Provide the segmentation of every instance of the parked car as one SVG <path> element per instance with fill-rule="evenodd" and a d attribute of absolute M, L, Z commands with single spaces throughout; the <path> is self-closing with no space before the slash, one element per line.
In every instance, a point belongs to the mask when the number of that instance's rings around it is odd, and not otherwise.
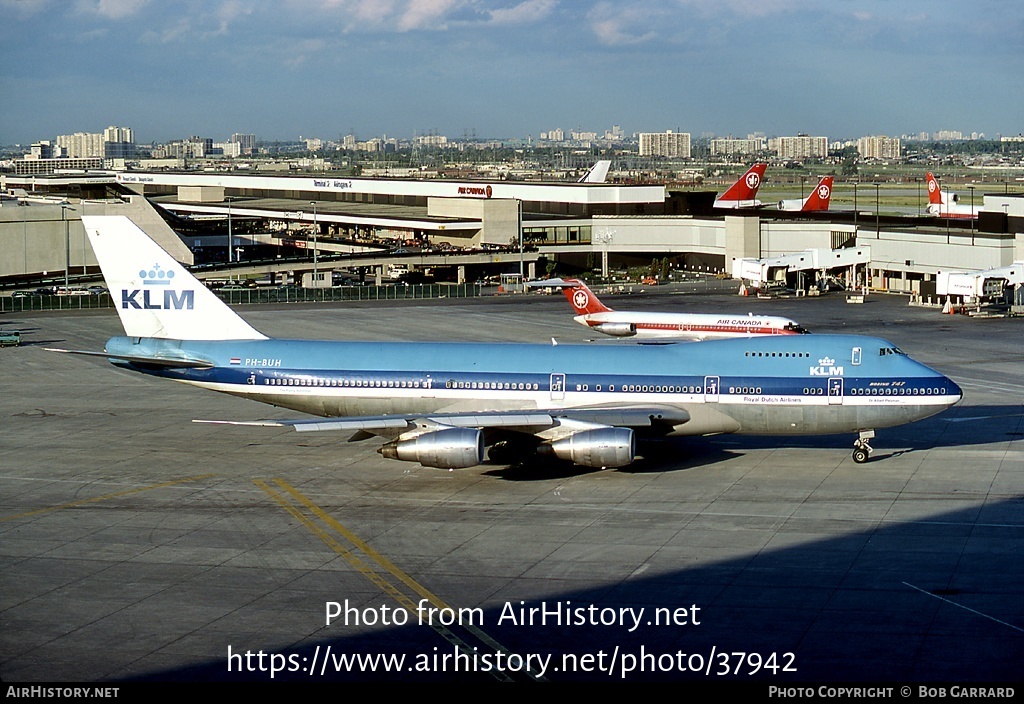
<path fill-rule="evenodd" d="M 21 341 L 21 335 L 20 331 L 0 331 L 0 347 L 19 346 Z"/>

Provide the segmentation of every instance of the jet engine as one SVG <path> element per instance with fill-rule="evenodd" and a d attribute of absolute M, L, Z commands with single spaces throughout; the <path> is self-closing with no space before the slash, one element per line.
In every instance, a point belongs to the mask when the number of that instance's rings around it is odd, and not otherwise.
<path fill-rule="evenodd" d="M 578 465 L 590 467 L 617 467 L 629 465 L 635 458 L 635 437 L 632 429 L 609 427 L 577 432 L 569 436 L 553 442 L 547 446 L 542 446 L 561 459 L 568 460 Z"/>
<path fill-rule="evenodd" d="M 397 439 L 382 446 L 378 451 L 386 458 L 418 462 L 423 466 L 446 469 L 471 467 L 481 464 L 484 460 L 484 449 L 483 434 L 481 430 L 469 428 L 448 428 L 426 433 L 407 439 Z"/>
<path fill-rule="evenodd" d="M 610 322 L 608 323 L 603 323 L 593 326 L 595 330 L 608 335 L 618 337 L 630 337 L 637 334 L 636 326 L 634 323 L 616 322 Z"/>

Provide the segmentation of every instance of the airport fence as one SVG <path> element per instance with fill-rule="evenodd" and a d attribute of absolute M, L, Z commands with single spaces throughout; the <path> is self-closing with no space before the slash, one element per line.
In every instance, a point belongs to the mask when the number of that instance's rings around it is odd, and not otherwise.
<path fill-rule="evenodd" d="M 230 305 L 348 301 L 373 301 L 475 297 L 480 295 L 481 287 L 475 284 L 419 284 L 395 286 L 346 286 L 318 289 L 308 289 L 299 287 L 255 288 L 224 290 L 214 290 L 215 294 Z M 108 292 L 95 295 L 74 295 L 70 296 L 38 295 L 16 297 L 0 296 L 0 312 L 16 312 L 113 308 L 115 303 Z"/>

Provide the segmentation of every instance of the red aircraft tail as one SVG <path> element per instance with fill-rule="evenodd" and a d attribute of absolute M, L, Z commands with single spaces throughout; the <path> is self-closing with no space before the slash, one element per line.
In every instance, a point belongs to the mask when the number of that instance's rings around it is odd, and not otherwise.
<path fill-rule="evenodd" d="M 575 279 L 565 279 L 562 291 L 577 315 L 583 315 L 610 311 L 582 281 Z"/>
<path fill-rule="evenodd" d="M 762 182 L 767 167 L 767 163 L 756 163 L 749 169 L 723 194 L 719 197 L 718 201 L 750 201 L 755 199 L 758 189 Z"/>
<path fill-rule="evenodd" d="M 930 171 L 926 175 L 928 195 L 929 195 L 929 204 L 936 205 L 941 205 L 943 200 L 942 197 L 942 193 L 938 181 Z"/>
<path fill-rule="evenodd" d="M 824 176 L 815 189 L 809 196 L 803 206 L 801 211 L 828 211 L 833 183 L 833 176 Z"/>

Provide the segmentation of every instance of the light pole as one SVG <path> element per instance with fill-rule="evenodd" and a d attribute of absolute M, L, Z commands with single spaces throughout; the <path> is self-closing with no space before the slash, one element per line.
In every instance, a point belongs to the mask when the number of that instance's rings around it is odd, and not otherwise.
<path fill-rule="evenodd" d="M 971 214 L 970 218 L 971 222 L 972 240 L 973 245 L 973 235 L 975 227 L 975 223 L 976 213 L 974 207 L 974 197 L 975 185 L 968 185 L 971 195 Z"/>
<path fill-rule="evenodd" d="M 66 218 L 65 214 L 67 210 L 75 211 L 75 209 L 65 204 L 61 204 L 61 213 L 65 228 L 66 252 L 65 280 L 64 291 L 65 295 L 69 295 L 70 247 L 69 226 L 69 222 Z"/>
<path fill-rule="evenodd" d="M 855 180 L 853 183 L 854 195 L 854 216 L 855 238 L 857 234 L 858 212 L 857 189 L 858 184 Z"/>
<path fill-rule="evenodd" d="M 522 199 L 518 199 L 517 203 L 518 205 L 518 229 L 519 251 L 520 284 L 523 286 L 523 291 L 525 291 L 524 259 L 523 232 L 523 203 Z"/>
<path fill-rule="evenodd" d="M 234 197 L 224 197 L 228 205 L 228 246 L 227 246 L 229 258 L 228 259 L 229 265 L 233 260 L 232 250 L 233 248 L 232 221 L 231 214 L 231 203 Z"/>
<path fill-rule="evenodd" d="M 313 262 L 314 266 L 313 273 L 313 281 L 315 289 L 319 287 L 318 280 L 318 262 L 317 239 L 318 232 L 317 219 L 317 205 L 316 201 L 311 201 L 310 203 L 313 207 L 313 222 L 314 226 L 313 239 Z"/>
<path fill-rule="evenodd" d="M 876 239 L 880 239 L 879 214 L 879 183 L 875 182 L 874 185 L 876 192 Z"/>
<path fill-rule="evenodd" d="M 84 233 L 84 223 L 83 226 L 83 235 L 81 239 L 82 251 L 82 273 L 83 277 L 88 275 L 87 262 L 87 248 L 86 243 L 87 237 Z M 80 218 L 85 216 L 87 214 L 86 207 L 86 200 L 80 200 L 81 213 Z"/>
<path fill-rule="evenodd" d="M 23 220 L 23 243 L 24 271 L 27 272 L 28 268 L 27 245 L 28 241 L 27 234 L 27 213 L 25 212 L 29 208 L 18 208 L 22 212 Z M 19 206 L 21 203 L 19 200 Z"/>

